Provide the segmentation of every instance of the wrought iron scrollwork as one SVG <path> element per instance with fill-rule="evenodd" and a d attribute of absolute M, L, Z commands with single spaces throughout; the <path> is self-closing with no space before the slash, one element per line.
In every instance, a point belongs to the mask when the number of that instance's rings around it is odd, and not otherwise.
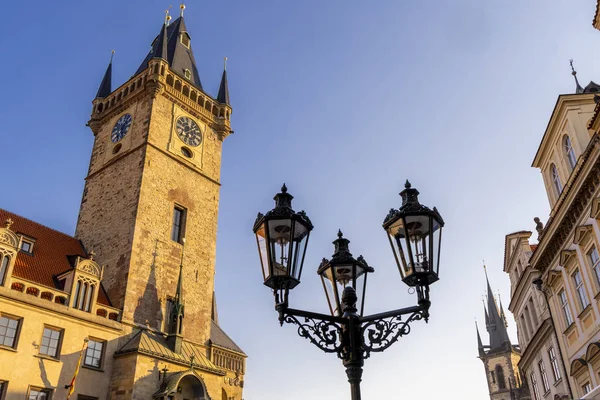
<path fill-rule="evenodd" d="M 342 327 L 338 324 L 334 322 L 326 321 L 305 317 L 299 317 L 304 320 L 304 323 L 300 322 L 299 319 L 292 315 L 288 314 L 284 318 L 284 322 L 294 324 L 298 326 L 298 332 L 299 336 L 309 339 L 315 346 L 328 353 L 337 353 L 339 358 L 342 358 L 342 351 L 343 347 L 342 340 Z"/>
<path fill-rule="evenodd" d="M 363 356 L 365 359 L 369 357 L 371 352 L 381 352 L 389 347 L 401 337 L 410 333 L 410 323 L 424 318 L 423 311 L 418 311 L 411 314 L 406 320 L 402 320 L 402 315 L 400 315 L 368 322 L 362 327 L 363 343 Z"/>

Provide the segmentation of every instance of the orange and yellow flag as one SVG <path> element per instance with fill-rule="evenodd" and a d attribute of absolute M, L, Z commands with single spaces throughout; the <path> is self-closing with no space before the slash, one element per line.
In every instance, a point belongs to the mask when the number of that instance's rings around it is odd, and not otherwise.
<path fill-rule="evenodd" d="M 70 385 L 68 394 L 66 400 L 69 400 L 74 391 L 75 387 L 76 378 L 77 378 L 82 360 L 83 357 L 87 346 L 88 341 L 89 341 L 87 337 L 86 337 L 78 359 L 75 372 Z"/>

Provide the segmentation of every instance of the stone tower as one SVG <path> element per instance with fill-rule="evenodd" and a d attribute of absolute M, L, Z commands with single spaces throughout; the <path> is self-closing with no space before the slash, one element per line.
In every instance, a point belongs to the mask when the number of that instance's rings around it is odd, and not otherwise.
<path fill-rule="evenodd" d="M 512 345 L 506 329 L 507 325 L 506 318 L 501 302 L 497 305 L 486 272 L 487 294 L 487 308 L 484 302 L 486 329 L 489 334 L 489 345 L 483 345 L 477 326 L 478 354 L 484 365 L 489 392 L 491 400 L 529 400 L 530 396 L 525 382 L 521 380 L 518 365 L 521 355 L 518 345 Z"/>
<path fill-rule="evenodd" d="M 114 91 L 111 86 L 112 58 L 93 103 L 92 114 L 88 124 L 94 135 L 94 143 L 75 235 L 88 250 L 94 250 L 97 262 L 105 267 L 103 283 L 114 307 L 122 308 L 122 323 L 134 326 L 144 326 L 155 331 L 174 334 L 173 347 L 180 347 L 181 337 L 193 343 L 204 344 L 210 339 L 220 181 L 222 141 L 231 133 L 227 73 L 223 72 L 218 95 L 213 98 L 203 90 L 192 49 L 192 40 L 184 22 L 182 5 L 181 16 L 171 23 L 168 15 L 148 54 L 130 79 Z M 172 326 L 173 306 L 181 313 L 176 332 Z M 185 292 L 185 320 L 181 301 Z"/>

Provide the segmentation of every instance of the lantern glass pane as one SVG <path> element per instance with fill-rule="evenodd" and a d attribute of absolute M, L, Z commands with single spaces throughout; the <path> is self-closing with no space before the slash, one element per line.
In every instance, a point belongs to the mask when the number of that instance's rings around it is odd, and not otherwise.
<path fill-rule="evenodd" d="M 265 237 L 265 222 L 256 230 L 256 235 L 261 264 L 262 265 L 263 277 L 265 281 L 269 278 L 269 268 L 268 264 L 269 260 L 268 257 L 267 244 L 267 240 Z"/>
<path fill-rule="evenodd" d="M 334 289 L 334 285 L 331 280 L 325 277 L 325 274 L 322 274 L 321 277 L 326 296 L 328 303 L 329 309 L 332 316 L 342 316 L 341 307 L 341 295 L 344 287 L 338 284 Z"/>
<path fill-rule="evenodd" d="M 437 274 L 439 274 L 440 251 L 442 227 L 436 219 L 433 219 L 433 247 L 431 251 L 432 256 L 431 263 L 431 267 L 433 271 Z"/>
<path fill-rule="evenodd" d="M 357 311 L 360 316 L 363 316 L 364 311 L 364 307 L 366 287 L 366 282 L 368 273 L 363 273 L 356 281 L 356 288 L 355 288 L 357 296 L 358 297 L 356 307 L 357 307 Z"/>
<path fill-rule="evenodd" d="M 270 259 L 272 267 L 272 272 L 273 276 L 289 276 L 289 259 L 292 229 L 292 221 L 289 219 L 283 219 L 279 220 L 272 220 L 268 221 L 268 234 L 270 250 Z"/>
<path fill-rule="evenodd" d="M 407 235 L 412 255 L 413 266 L 414 268 L 413 272 L 421 273 L 429 270 L 428 250 L 430 227 L 429 215 L 412 215 L 405 217 L 406 225 L 406 235 Z"/>
<path fill-rule="evenodd" d="M 291 276 L 300 281 L 300 277 L 302 268 L 306 245 L 308 240 L 309 233 L 305 226 L 301 223 L 295 220 L 294 225 L 294 236 L 292 254 L 292 261 L 290 265 L 291 269 Z"/>

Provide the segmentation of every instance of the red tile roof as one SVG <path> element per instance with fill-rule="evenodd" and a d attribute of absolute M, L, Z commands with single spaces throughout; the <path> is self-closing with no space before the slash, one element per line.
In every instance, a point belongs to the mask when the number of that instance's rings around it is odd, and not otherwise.
<path fill-rule="evenodd" d="M 35 222 L 13 213 L 0 209 L 0 224 L 9 218 L 13 220 L 11 231 L 35 239 L 32 255 L 22 252 L 18 253 L 13 272 L 14 276 L 50 287 L 57 288 L 53 277 L 74 268 L 69 260 L 69 256 L 89 257 L 78 239 Z M 98 296 L 98 303 L 109 306 L 111 305 L 102 286 Z"/>

